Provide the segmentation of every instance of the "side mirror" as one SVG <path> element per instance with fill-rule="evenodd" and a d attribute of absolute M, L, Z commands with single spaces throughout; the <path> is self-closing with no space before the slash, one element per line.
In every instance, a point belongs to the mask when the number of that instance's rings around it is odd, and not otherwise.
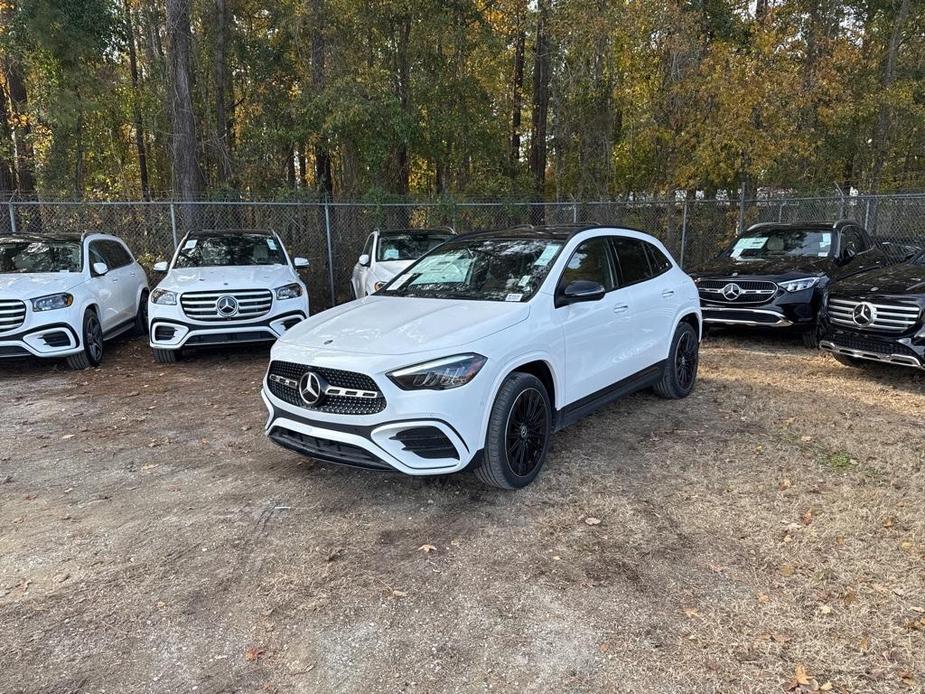
<path fill-rule="evenodd" d="M 365 254 L 360 255 L 358 261 L 359 265 L 366 267 L 370 266 L 371 259 L 369 254 Z"/>
<path fill-rule="evenodd" d="M 556 307 L 577 303 L 596 301 L 600 300 L 605 296 L 606 292 L 605 288 L 600 283 L 586 280 L 575 280 L 567 285 L 556 298 Z"/>
<path fill-rule="evenodd" d="M 166 273 L 168 270 L 168 261 L 157 261 L 153 266 L 153 271 L 159 273 Z"/>
<path fill-rule="evenodd" d="M 846 248 L 841 254 L 839 260 L 841 264 L 845 264 L 851 261 L 857 255 L 852 249 Z"/>
<path fill-rule="evenodd" d="M 107 264 L 103 262 L 94 262 L 92 266 L 93 272 L 95 276 L 101 276 L 106 275 L 109 271 Z"/>
<path fill-rule="evenodd" d="M 297 269 L 304 269 L 309 267 L 309 262 L 306 258 L 302 257 L 294 257 L 293 260 L 293 266 Z"/>

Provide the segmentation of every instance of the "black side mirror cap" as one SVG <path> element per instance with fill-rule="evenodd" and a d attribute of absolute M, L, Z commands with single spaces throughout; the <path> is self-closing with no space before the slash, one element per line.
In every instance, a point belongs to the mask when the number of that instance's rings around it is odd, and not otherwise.
<path fill-rule="evenodd" d="M 604 286 L 597 282 L 586 280 L 574 280 L 567 285 L 564 289 L 557 293 L 555 305 L 558 307 L 569 305 L 575 303 L 598 301 L 604 297 L 606 293 Z"/>

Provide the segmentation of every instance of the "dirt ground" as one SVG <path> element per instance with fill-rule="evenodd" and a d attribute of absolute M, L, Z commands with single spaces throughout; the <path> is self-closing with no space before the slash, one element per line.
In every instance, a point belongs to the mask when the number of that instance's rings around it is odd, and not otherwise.
<path fill-rule="evenodd" d="M 102 369 L 77 374 L 50 363 L 3 364 L 0 388 L 0 692 L 522 692 L 897 692 L 924 691 L 925 656 L 925 375 L 898 368 L 850 369 L 785 339 L 725 335 L 705 342 L 700 384 L 690 399 L 673 403 L 639 393 L 558 434 L 544 472 L 532 488 L 511 494 L 485 489 L 469 474 L 422 480 L 315 464 L 268 443 L 262 432 L 265 412 L 258 393 L 267 351 L 201 355 L 172 367 L 155 365 L 141 341 L 111 345 Z"/>

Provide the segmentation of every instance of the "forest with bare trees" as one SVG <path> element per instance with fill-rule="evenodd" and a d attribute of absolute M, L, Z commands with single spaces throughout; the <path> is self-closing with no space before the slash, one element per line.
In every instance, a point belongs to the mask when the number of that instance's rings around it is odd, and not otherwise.
<path fill-rule="evenodd" d="M 111 199 L 196 198 L 374 199 L 429 198 L 609 199 L 630 196 L 714 195 L 722 191 L 877 192 L 920 190 L 925 186 L 925 2 L 918 0 L 449 0 L 278 0 L 0 0 L 0 190 L 25 198 Z"/>

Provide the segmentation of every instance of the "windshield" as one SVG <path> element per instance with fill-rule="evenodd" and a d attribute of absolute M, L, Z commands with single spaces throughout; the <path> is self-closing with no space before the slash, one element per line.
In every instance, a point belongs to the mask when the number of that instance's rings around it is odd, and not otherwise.
<path fill-rule="evenodd" d="M 213 236 L 199 235 L 195 238 L 187 239 L 178 252 L 174 266 L 178 268 L 225 266 L 279 265 L 287 263 L 283 252 L 275 238 L 262 234 L 217 234 Z"/>
<path fill-rule="evenodd" d="M 418 233 L 409 232 L 401 234 L 384 234 L 380 236 L 377 251 L 377 261 L 392 261 L 415 260 L 445 241 L 452 238 L 452 234 Z"/>
<path fill-rule="evenodd" d="M 378 293 L 385 295 L 419 297 L 521 302 L 529 300 L 541 285 L 564 244 L 563 241 L 547 239 L 475 238 L 447 242 L 398 275 Z"/>
<path fill-rule="evenodd" d="M 80 242 L 49 240 L 36 241 L 13 239 L 1 239 L 0 244 L 0 273 L 36 273 L 81 272 L 82 263 Z"/>
<path fill-rule="evenodd" d="M 828 230 L 770 229 L 754 229 L 746 232 L 734 242 L 732 246 L 726 251 L 726 255 L 736 260 L 755 260 L 784 257 L 828 257 L 832 250 L 833 232 Z"/>

